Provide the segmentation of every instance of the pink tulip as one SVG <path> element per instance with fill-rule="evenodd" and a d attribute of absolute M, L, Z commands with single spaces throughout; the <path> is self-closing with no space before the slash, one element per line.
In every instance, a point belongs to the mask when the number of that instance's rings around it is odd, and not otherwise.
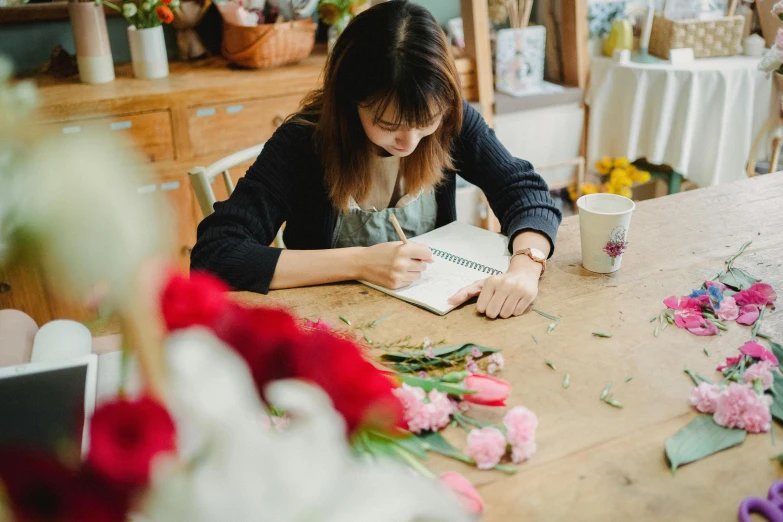
<path fill-rule="evenodd" d="M 455 472 L 442 473 L 438 479 L 439 482 L 447 487 L 456 494 L 462 506 L 468 513 L 477 515 L 482 513 L 484 508 L 483 501 L 478 492 L 466 478 L 460 474 Z"/>
<path fill-rule="evenodd" d="M 477 391 L 477 393 L 464 395 L 463 400 L 471 403 L 489 406 L 506 406 L 505 402 L 508 397 L 511 390 L 511 385 L 505 381 L 489 375 L 473 374 L 465 379 L 464 383 L 466 388 Z"/>

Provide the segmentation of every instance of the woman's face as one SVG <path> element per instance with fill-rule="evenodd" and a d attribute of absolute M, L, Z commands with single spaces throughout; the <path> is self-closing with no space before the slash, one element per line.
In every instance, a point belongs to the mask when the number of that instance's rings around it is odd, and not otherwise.
<path fill-rule="evenodd" d="M 427 127 L 421 128 L 409 128 L 402 126 L 397 127 L 392 123 L 395 119 L 394 110 L 390 105 L 376 124 L 375 121 L 375 112 L 372 107 L 365 107 L 359 106 L 358 110 L 360 119 L 365 132 L 371 142 L 393 156 L 400 157 L 405 157 L 411 154 L 423 138 L 434 133 L 442 123 L 442 117 L 439 113 Z"/>

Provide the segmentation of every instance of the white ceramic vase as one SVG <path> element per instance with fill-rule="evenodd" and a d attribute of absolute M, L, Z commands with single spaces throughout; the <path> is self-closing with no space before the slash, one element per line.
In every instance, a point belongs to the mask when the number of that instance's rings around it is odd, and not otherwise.
<path fill-rule="evenodd" d="M 169 73 L 167 53 L 162 25 L 158 27 L 139 29 L 133 26 L 128 26 L 128 34 L 132 63 L 134 74 L 137 78 L 152 79 L 167 77 Z"/>

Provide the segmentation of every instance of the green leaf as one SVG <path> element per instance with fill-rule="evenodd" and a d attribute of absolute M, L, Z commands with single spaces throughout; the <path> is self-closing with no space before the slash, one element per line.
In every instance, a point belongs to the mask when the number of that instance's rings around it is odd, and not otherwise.
<path fill-rule="evenodd" d="M 695 461 L 742 443 L 747 438 L 744 430 L 731 429 L 720 426 L 715 423 L 710 415 L 698 415 L 688 425 L 681 429 L 665 442 L 665 451 L 674 474 L 678 467 Z"/>
<path fill-rule="evenodd" d="M 474 347 L 482 352 L 482 356 L 501 351 L 498 349 L 494 349 L 470 343 L 460 345 L 431 348 L 433 357 L 440 358 L 457 359 L 469 355 Z M 385 360 L 396 361 L 406 361 L 412 359 L 420 359 L 427 356 L 428 350 L 418 350 L 413 352 L 401 353 L 390 353 L 384 354 L 380 357 Z"/>
<path fill-rule="evenodd" d="M 599 397 L 601 401 L 602 400 L 605 400 L 608 394 L 611 387 L 611 382 L 609 382 L 602 391 Z"/>
<path fill-rule="evenodd" d="M 534 334 L 533 336 L 532 334 L 532 337 L 536 345 L 538 345 L 539 344 L 537 339 Z"/>
<path fill-rule="evenodd" d="M 773 402 L 770 409 L 772 416 L 781 423 L 783 423 L 783 378 L 777 372 L 773 372 L 773 384 L 771 389 L 773 398 Z"/>
<path fill-rule="evenodd" d="M 548 360 L 545 360 L 545 364 L 551 368 L 552 370 L 556 370 L 556 368 L 554 364 Z"/>
<path fill-rule="evenodd" d="M 350 320 L 341 315 L 339 316 L 340 320 L 341 320 L 348 325 L 351 326 L 352 324 Z"/>
<path fill-rule="evenodd" d="M 368 344 L 373 344 L 373 342 L 365 332 L 363 335 L 363 336 L 365 340 Z"/>
<path fill-rule="evenodd" d="M 611 338 L 613 334 L 601 332 L 592 332 L 592 335 L 597 337 L 606 338 Z"/>
<path fill-rule="evenodd" d="M 769 344 L 770 349 L 777 358 L 779 362 L 779 366 L 783 369 L 783 346 L 777 343 L 767 339 L 768 346 Z"/>
<path fill-rule="evenodd" d="M 428 450 L 463 462 L 470 463 L 473 461 L 461 452 L 447 441 L 439 432 L 426 432 L 417 436 L 422 443 L 423 447 Z"/>
<path fill-rule="evenodd" d="M 434 389 L 438 391 L 459 397 L 466 394 L 472 394 L 476 393 L 476 390 L 471 390 L 463 387 L 456 384 L 452 384 L 405 374 L 401 374 L 400 379 L 409 385 L 419 387 L 428 392 Z"/>
<path fill-rule="evenodd" d="M 564 378 L 563 385 L 562 383 L 563 388 L 568 388 L 570 385 L 570 375 L 571 374 L 567 373 Z"/>
<path fill-rule="evenodd" d="M 408 436 L 410 437 L 392 439 L 394 443 L 413 454 L 418 458 L 426 461 L 427 457 L 426 449 L 420 440 L 415 436 Z"/>
<path fill-rule="evenodd" d="M 550 323 L 547 330 L 547 334 L 554 330 L 558 323 L 558 321 L 553 321 L 555 322 Z"/>
<path fill-rule="evenodd" d="M 741 269 L 732 267 L 721 275 L 718 280 L 730 287 L 736 290 L 741 290 L 749 288 L 753 283 L 761 281 L 757 278 L 756 278 L 745 271 Z"/>

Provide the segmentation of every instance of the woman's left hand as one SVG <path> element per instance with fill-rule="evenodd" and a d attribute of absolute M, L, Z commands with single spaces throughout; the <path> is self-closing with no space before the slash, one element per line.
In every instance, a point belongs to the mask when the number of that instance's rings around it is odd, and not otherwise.
<path fill-rule="evenodd" d="M 512 265 L 507 273 L 490 277 L 476 282 L 460 290 L 449 299 L 449 303 L 456 306 L 478 295 L 477 310 L 490 318 L 507 318 L 520 315 L 530 306 L 537 296 L 542 265 L 525 256 L 516 256 Z"/>

